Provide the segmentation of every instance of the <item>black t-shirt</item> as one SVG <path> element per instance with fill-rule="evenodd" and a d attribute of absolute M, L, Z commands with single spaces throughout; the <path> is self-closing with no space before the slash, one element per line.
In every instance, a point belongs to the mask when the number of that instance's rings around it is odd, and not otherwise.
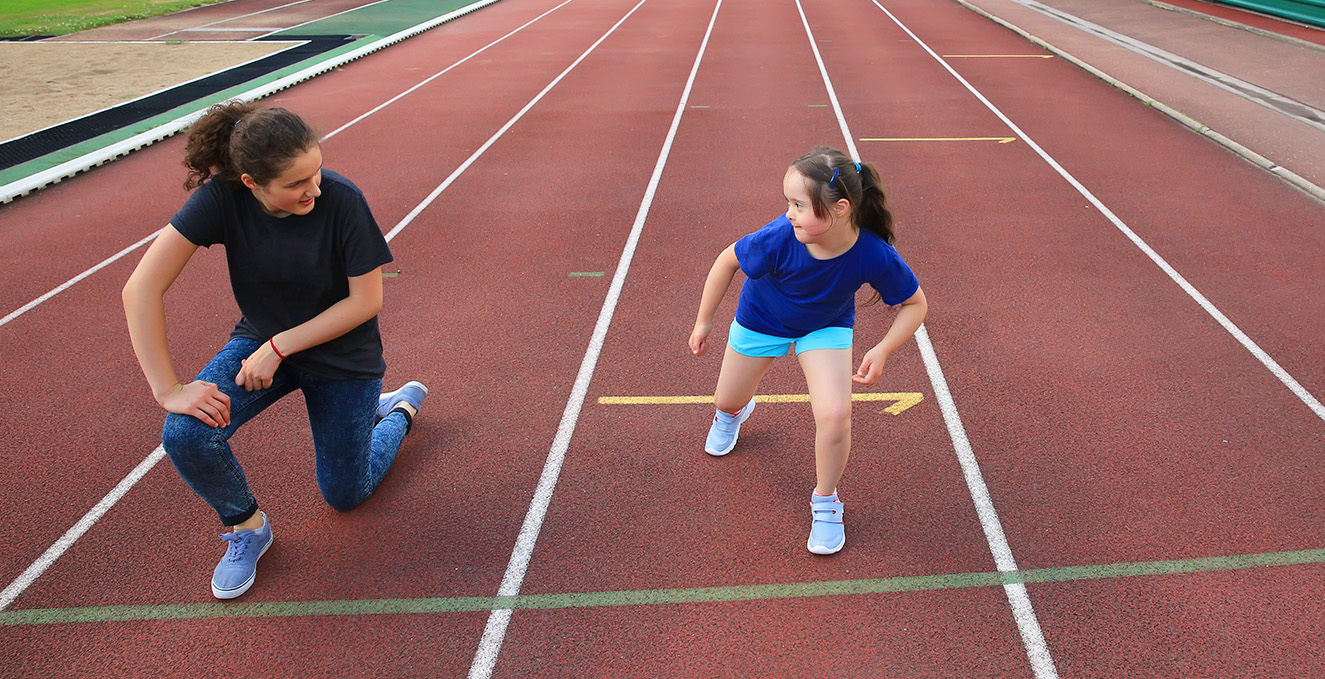
<path fill-rule="evenodd" d="M 347 179 L 325 168 L 322 172 L 321 195 L 308 215 L 289 215 L 278 219 L 266 213 L 248 188 L 233 189 L 225 181 L 207 181 L 193 193 L 170 223 L 191 242 L 204 247 L 222 243 L 225 247 L 232 288 L 242 315 L 231 335 L 262 341 L 307 321 L 349 296 L 348 278 L 365 274 L 394 259 L 361 191 Z M 374 379 L 383 377 L 385 369 L 377 316 L 339 337 L 289 356 L 288 362 L 316 376 L 331 379 Z"/>

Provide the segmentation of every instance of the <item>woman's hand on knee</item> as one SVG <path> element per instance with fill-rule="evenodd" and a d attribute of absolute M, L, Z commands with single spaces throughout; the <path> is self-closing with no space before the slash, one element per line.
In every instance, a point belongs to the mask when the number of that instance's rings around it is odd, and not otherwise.
<path fill-rule="evenodd" d="M 246 359 L 242 361 L 241 368 L 235 378 L 235 384 L 250 392 L 268 388 L 272 385 L 274 375 L 282 360 L 270 347 L 269 344 L 264 343 Z"/>
<path fill-rule="evenodd" d="M 158 401 L 168 412 L 192 416 L 212 427 L 222 427 L 230 425 L 230 398 L 213 383 L 201 381 L 195 381 L 187 385 L 177 385 L 165 393 Z"/>

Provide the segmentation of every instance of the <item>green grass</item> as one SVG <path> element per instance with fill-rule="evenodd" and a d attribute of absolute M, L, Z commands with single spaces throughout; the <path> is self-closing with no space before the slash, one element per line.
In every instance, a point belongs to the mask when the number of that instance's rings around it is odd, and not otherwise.
<path fill-rule="evenodd" d="M 18 37 L 32 35 L 60 35 L 102 26 L 171 13 L 189 8 L 218 3 L 225 0 L 0 0 L 0 37 Z"/>

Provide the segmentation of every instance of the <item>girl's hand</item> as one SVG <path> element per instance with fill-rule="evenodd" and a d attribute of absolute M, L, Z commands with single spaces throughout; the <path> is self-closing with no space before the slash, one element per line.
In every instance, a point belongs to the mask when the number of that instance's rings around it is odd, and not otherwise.
<path fill-rule="evenodd" d="M 230 398 L 213 383 L 202 381 L 195 381 L 187 385 L 175 385 L 157 400 L 168 412 L 192 416 L 212 427 L 222 427 L 230 425 Z"/>
<path fill-rule="evenodd" d="M 872 386 L 879 381 L 887 356 L 882 347 L 876 346 L 866 353 L 857 372 L 852 377 L 852 382 L 866 386 Z"/>
<path fill-rule="evenodd" d="M 241 368 L 235 379 L 235 384 L 250 392 L 271 387 L 274 374 L 281 362 L 281 358 L 273 351 L 271 346 L 268 342 L 263 344 L 247 358 L 243 360 Z"/>
<path fill-rule="evenodd" d="M 707 338 L 712 330 L 712 325 L 708 324 L 696 323 L 689 340 L 689 346 L 693 355 L 698 356 L 704 354 L 707 349 Z"/>

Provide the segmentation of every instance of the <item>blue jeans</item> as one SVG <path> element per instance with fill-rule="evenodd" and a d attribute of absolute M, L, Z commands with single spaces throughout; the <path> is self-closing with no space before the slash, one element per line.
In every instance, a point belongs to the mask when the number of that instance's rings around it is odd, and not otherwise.
<path fill-rule="evenodd" d="M 379 422 L 375 419 L 382 380 L 330 380 L 309 375 L 286 363 L 279 365 L 270 388 L 249 392 L 233 383 L 243 361 L 261 346 L 261 342 L 240 338 L 231 339 L 195 379 L 215 383 L 230 399 L 230 425 L 214 428 L 191 416 L 168 413 L 163 430 L 163 447 L 185 483 L 218 513 L 224 526 L 241 524 L 256 514 L 258 506 L 250 491 L 242 469 L 227 442 L 239 428 L 276 401 L 297 389 L 303 390 L 314 440 L 318 485 L 326 501 L 337 511 L 348 511 L 368 499 L 391 467 L 409 426 L 405 415 L 395 411 Z"/>

